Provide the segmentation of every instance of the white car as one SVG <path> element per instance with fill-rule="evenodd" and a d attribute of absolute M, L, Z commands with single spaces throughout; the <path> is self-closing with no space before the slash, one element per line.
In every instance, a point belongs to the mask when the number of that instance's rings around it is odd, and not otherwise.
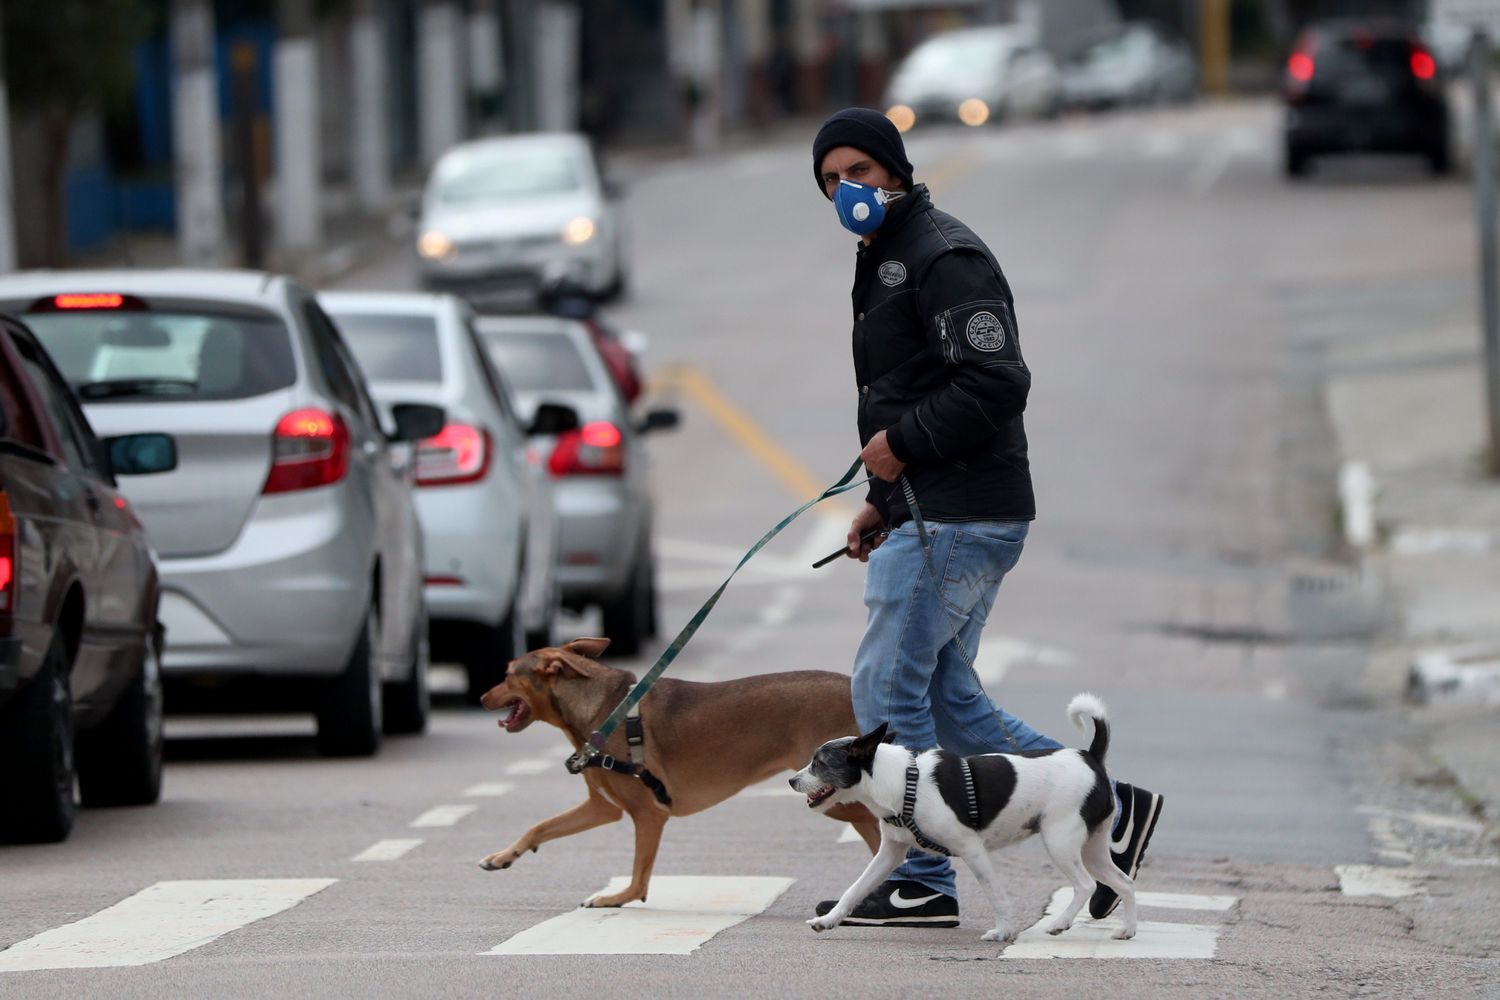
<path fill-rule="evenodd" d="M 1055 63 L 1030 30 L 1015 25 L 958 30 L 935 35 L 918 46 L 901 62 L 887 89 L 888 116 L 903 133 L 918 123 L 957 121 L 973 127 L 1015 118 L 1048 117 L 1059 111 L 1059 75 Z"/>
<path fill-rule="evenodd" d="M 434 659 L 464 663 L 474 699 L 503 678 L 508 661 L 533 648 L 549 645 L 559 602 L 557 567 L 558 529 L 548 471 L 516 411 L 513 391 L 491 364 L 475 335 L 473 310 L 450 294 L 323 293 L 318 298 L 339 327 L 370 382 L 376 400 L 419 400 L 443 407 L 448 421 L 440 434 L 420 443 L 416 463 L 416 504 L 425 538 L 425 581 Z"/>
<path fill-rule="evenodd" d="M 588 140 L 581 135 L 558 133 L 493 138 L 460 144 L 443 155 L 433 168 L 422 197 L 415 245 L 419 281 L 428 290 L 451 291 L 473 299 L 518 290 L 535 292 L 545 271 L 565 269 L 593 295 L 608 299 L 622 293 L 628 281 L 622 220 L 614 204 L 618 191 L 602 177 Z"/>
<path fill-rule="evenodd" d="M 287 277 L 248 271 L 25 272 L 0 278 L 0 310 L 23 316 L 83 403 L 89 422 L 107 436 L 165 430 L 177 440 L 178 466 L 170 473 L 128 481 L 122 488 L 158 553 L 162 591 L 159 618 L 166 631 L 163 667 L 168 709 L 315 711 L 319 747 L 329 755 L 368 755 L 379 749 L 382 732 L 419 732 L 426 724 L 428 703 L 421 542 L 410 484 L 410 443 L 442 428 L 443 411 L 423 403 L 393 407 L 396 431 L 388 433 L 340 334 L 309 292 Z"/>
<path fill-rule="evenodd" d="M 1197 90 L 1196 63 L 1185 45 L 1171 38 L 1149 23 L 1129 23 L 1116 35 L 1091 45 L 1065 65 L 1062 80 L 1063 102 L 1070 107 L 1099 108 L 1165 102 L 1184 102 L 1192 100 Z"/>

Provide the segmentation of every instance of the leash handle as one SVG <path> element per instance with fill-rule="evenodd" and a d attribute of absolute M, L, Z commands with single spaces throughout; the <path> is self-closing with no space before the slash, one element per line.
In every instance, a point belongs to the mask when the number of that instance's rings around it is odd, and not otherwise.
<path fill-rule="evenodd" d="M 983 692 L 984 688 L 972 658 L 964 646 L 953 617 L 942 597 L 942 586 L 936 570 L 930 544 L 915 493 L 907 476 L 903 472 L 900 477 L 900 484 L 922 547 L 926 569 L 934 589 L 938 604 L 963 661 L 973 676 L 977 687 Z M 1007 740 L 1018 753 L 1022 749 L 997 709 L 995 718 Z"/>
<path fill-rule="evenodd" d="M 811 568 L 818 569 L 833 562 L 841 557 L 851 556 L 847 545 L 841 548 L 811 564 Z M 876 526 L 861 534 L 859 538 L 861 543 L 869 542 L 885 531 L 884 526 Z"/>
<path fill-rule="evenodd" d="M 740 569 L 780 532 L 810 508 L 830 498 L 864 485 L 870 479 L 856 480 L 863 463 L 857 458 L 837 482 L 781 520 L 747 551 L 726 579 L 692 617 L 654 664 L 637 682 L 589 739 L 576 758 L 586 758 L 597 755 L 610 736 L 629 712 L 645 695 L 660 676 L 677 657 L 705 620 Z M 573 770 L 572 757 L 568 769 Z"/>

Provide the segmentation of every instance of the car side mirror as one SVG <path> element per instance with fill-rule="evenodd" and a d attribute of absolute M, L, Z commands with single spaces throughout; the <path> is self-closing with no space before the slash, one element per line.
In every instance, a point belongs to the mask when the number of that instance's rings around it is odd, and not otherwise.
<path fill-rule="evenodd" d="M 647 412 L 642 420 L 637 423 L 636 428 L 637 433 L 644 434 L 655 431 L 673 429 L 679 426 L 681 422 L 680 412 L 675 409 L 667 409 L 654 409 Z"/>
<path fill-rule="evenodd" d="M 527 432 L 528 436 L 553 436 L 577 429 L 581 424 L 579 414 L 573 407 L 553 402 L 542 402 L 538 407 Z"/>
<path fill-rule="evenodd" d="M 395 428 L 394 434 L 389 435 L 389 439 L 394 442 L 419 441 L 436 435 L 441 432 L 446 422 L 446 413 L 442 407 L 426 404 L 401 403 L 391 406 L 391 413 Z"/>
<path fill-rule="evenodd" d="M 115 475 L 143 475 L 161 473 L 175 469 L 179 461 L 174 437 L 163 433 L 140 433 L 111 437 L 103 440 L 111 472 Z"/>

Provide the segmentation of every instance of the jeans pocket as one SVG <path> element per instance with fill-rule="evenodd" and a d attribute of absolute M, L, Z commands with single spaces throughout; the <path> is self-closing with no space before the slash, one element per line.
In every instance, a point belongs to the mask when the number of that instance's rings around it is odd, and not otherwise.
<path fill-rule="evenodd" d="M 986 617 L 1003 577 L 1014 568 L 1020 558 L 1026 533 L 1026 522 L 979 522 L 956 531 L 944 575 L 943 599 L 953 609 L 967 615 L 978 606 Z"/>

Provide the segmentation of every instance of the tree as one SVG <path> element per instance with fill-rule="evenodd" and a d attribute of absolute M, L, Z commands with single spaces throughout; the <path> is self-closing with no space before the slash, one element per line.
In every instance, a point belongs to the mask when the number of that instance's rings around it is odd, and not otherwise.
<path fill-rule="evenodd" d="M 65 226 L 63 184 L 68 160 L 70 132 L 82 113 L 106 109 L 128 99 L 133 82 L 133 48 L 156 25 L 155 5 L 145 0 L 49 0 L 45 2 L 10 2 L 4 6 L 4 62 L 10 98 L 18 117 L 33 117 L 41 122 L 44 139 L 45 258 L 50 266 L 62 265 L 65 254 Z"/>

